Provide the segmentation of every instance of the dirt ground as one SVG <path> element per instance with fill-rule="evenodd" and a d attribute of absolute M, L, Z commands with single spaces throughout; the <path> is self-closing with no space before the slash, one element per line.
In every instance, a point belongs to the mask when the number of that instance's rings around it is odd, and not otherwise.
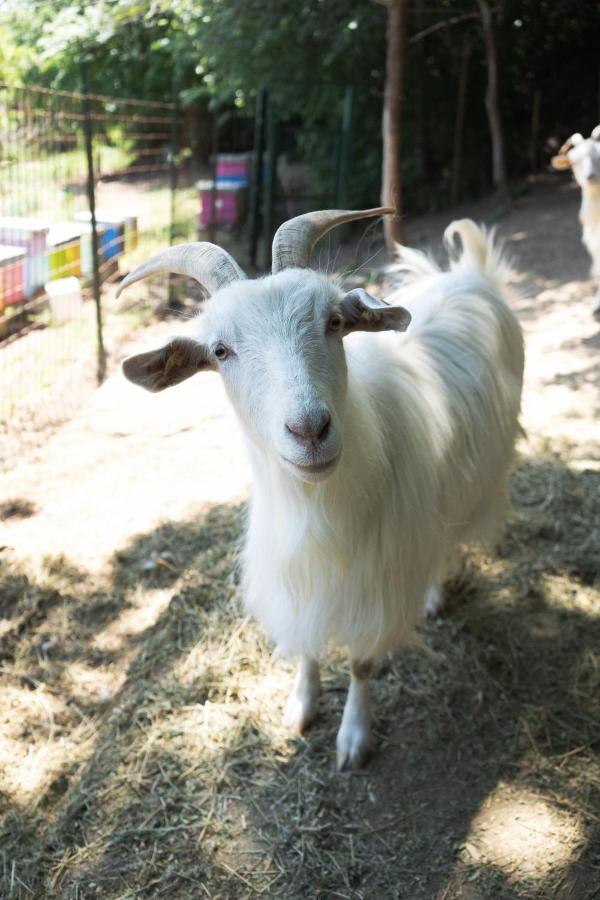
<path fill-rule="evenodd" d="M 566 180 L 530 181 L 510 213 L 484 201 L 464 209 L 407 220 L 409 243 L 435 245 L 446 222 L 465 213 L 498 226 L 515 258 L 520 296 L 513 301 L 526 334 L 527 362 L 523 423 L 527 433 L 512 481 L 513 510 L 504 536 L 492 555 L 470 552 L 459 580 L 447 585 L 444 615 L 421 628 L 428 652 L 402 652 L 380 662 L 373 685 L 378 750 L 362 773 L 338 775 L 333 752 L 348 674 L 342 656 L 333 653 L 325 662 L 320 716 L 304 740 L 289 737 L 279 722 L 293 667 L 274 658 L 258 628 L 242 616 L 235 562 L 249 480 L 241 439 L 216 375 L 195 379 L 164 395 L 146 396 L 115 375 L 96 393 L 74 419 L 0 481 L 0 898 L 254 897 L 432 900 L 535 898 L 547 900 L 591 900 L 600 896 L 600 578 L 599 328 L 590 315 L 593 291 L 577 222 L 578 194 Z M 177 324 L 169 321 L 140 333 L 140 345 L 151 344 Z"/>

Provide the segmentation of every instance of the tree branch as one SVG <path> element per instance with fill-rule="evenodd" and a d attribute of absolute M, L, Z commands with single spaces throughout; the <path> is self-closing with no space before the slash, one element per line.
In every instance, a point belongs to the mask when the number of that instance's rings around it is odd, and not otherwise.
<path fill-rule="evenodd" d="M 414 44 L 433 33 L 446 27 L 448 27 L 470 19 L 479 18 L 479 13 L 475 11 L 448 18 L 441 21 L 419 32 L 411 37 L 408 42 L 410 44 Z"/>

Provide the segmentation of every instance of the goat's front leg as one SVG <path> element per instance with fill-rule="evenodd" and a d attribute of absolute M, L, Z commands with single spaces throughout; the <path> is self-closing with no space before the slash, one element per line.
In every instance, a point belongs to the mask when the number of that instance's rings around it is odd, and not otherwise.
<path fill-rule="evenodd" d="M 441 587 L 436 582 L 432 582 L 428 587 L 425 593 L 424 602 L 424 609 L 427 618 L 435 618 L 441 610 L 443 606 L 443 595 Z"/>
<path fill-rule="evenodd" d="M 317 660 L 302 654 L 293 689 L 288 700 L 284 717 L 284 721 L 287 726 L 294 734 L 301 735 L 312 721 L 315 715 L 318 696 L 320 692 L 320 685 L 319 664 Z"/>
<path fill-rule="evenodd" d="M 364 661 L 350 660 L 351 679 L 349 690 L 337 739 L 337 764 L 340 771 L 358 769 L 364 764 L 370 752 L 372 745 L 371 718 L 369 696 L 369 679 L 373 669 L 373 664 L 371 660 Z"/>

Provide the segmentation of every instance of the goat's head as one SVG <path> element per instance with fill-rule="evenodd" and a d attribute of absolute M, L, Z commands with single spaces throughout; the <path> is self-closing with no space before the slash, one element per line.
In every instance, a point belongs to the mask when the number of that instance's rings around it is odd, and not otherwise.
<path fill-rule="evenodd" d="M 273 241 L 273 275 L 249 281 L 227 252 L 209 243 L 195 243 L 177 246 L 160 253 L 126 277 L 120 289 L 154 272 L 174 272 L 194 277 L 213 295 L 203 314 L 194 320 L 194 337 L 174 337 L 165 347 L 128 358 L 122 365 L 127 378 L 151 391 L 161 391 L 204 369 L 215 369 L 222 375 L 226 390 L 250 439 L 295 476 L 308 483 L 321 480 L 333 471 L 341 455 L 346 392 L 346 362 L 342 338 L 354 331 L 406 330 L 411 316 L 403 307 L 391 307 L 358 289 L 345 294 L 323 275 L 307 268 L 312 250 L 319 237 L 341 222 L 394 212 L 384 208 L 359 212 L 323 211 L 299 216 L 281 225 Z"/>
<path fill-rule="evenodd" d="M 561 147 L 558 154 L 551 159 L 551 164 L 554 169 L 561 170 L 571 168 L 574 176 L 581 187 L 587 190 L 600 190 L 600 124 L 592 132 L 589 138 L 585 139 L 578 133 L 572 135 Z"/>

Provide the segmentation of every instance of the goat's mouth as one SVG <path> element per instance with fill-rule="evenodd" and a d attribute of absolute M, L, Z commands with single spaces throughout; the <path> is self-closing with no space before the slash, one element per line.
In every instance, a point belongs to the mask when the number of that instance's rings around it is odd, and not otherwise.
<path fill-rule="evenodd" d="M 303 463 L 295 462 L 286 457 L 281 456 L 285 464 L 304 480 L 310 481 L 319 480 L 331 473 L 336 466 L 341 455 L 341 450 L 328 460 L 310 463 Z"/>

